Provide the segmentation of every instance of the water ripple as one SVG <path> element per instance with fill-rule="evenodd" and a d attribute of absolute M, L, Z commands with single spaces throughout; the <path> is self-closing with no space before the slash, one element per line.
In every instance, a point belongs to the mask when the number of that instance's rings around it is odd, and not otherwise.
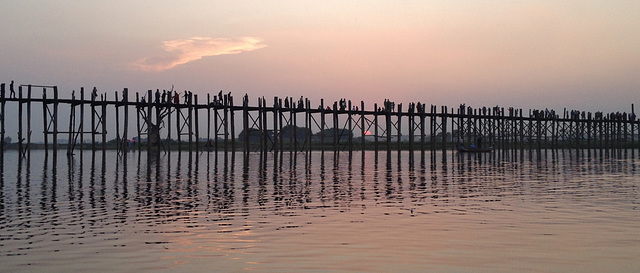
<path fill-rule="evenodd" d="M 525 266 L 533 271 L 546 271 L 544 265 L 587 272 L 605 268 L 617 269 L 638 268 L 635 259 L 640 252 L 637 236 L 639 195 L 638 160 L 633 153 L 606 154 L 557 151 L 545 151 L 541 154 L 506 154 L 460 155 L 456 153 L 374 153 L 312 153 L 244 154 L 207 153 L 188 155 L 173 152 L 148 158 L 134 153 L 120 157 L 111 151 L 104 155 L 84 153 L 82 158 L 52 158 L 34 150 L 31 160 L 5 161 L 2 165 L 0 200 L 0 258 L 7 271 L 106 271 L 211 271 L 237 271 L 251 269 L 263 271 L 421 271 L 425 270 L 482 272 L 517 271 Z"/>

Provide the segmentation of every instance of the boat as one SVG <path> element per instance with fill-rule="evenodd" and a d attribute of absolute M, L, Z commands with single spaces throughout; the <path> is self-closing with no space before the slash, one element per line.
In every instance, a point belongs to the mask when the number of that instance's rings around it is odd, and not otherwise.
<path fill-rule="evenodd" d="M 465 152 L 480 153 L 484 153 L 493 151 L 495 149 L 492 145 L 491 147 L 479 148 L 472 145 L 471 147 L 466 147 L 461 144 L 457 146 L 458 153 L 459 152 Z"/>

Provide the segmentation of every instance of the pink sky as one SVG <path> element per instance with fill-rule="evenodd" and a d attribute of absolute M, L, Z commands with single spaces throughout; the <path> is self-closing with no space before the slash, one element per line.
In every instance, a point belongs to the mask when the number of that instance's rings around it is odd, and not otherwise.
<path fill-rule="evenodd" d="M 368 108 L 388 98 L 399 103 L 417 102 L 454 107 L 462 102 L 475 107 L 500 105 L 532 108 L 577 109 L 591 111 L 629 111 L 632 103 L 640 103 L 640 21 L 638 1 L 413 1 L 190 1 L 183 3 L 172 1 L 81 1 L 9 1 L 4 2 L 0 13 L 3 50 L 0 54 L 2 82 L 13 80 L 21 84 L 59 85 L 62 96 L 82 87 L 111 92 L 127 87 L 133 91 L 176 88 L 202 94 L 222 90 L 239 95 L 310 97 L 315 104 L 322 98 L 333 101 L 345 98 L 355 101 L 364 100 Z"/>

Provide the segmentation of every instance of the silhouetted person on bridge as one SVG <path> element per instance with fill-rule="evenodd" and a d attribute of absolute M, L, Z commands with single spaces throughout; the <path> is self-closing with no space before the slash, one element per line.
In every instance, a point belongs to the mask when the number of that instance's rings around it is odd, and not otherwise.
<path fill-rule="evenodd" d="M 12 80 L 10 84 L 10 97 L 12 98 L 16 98 L 14 87 L 14 81 Z"/>

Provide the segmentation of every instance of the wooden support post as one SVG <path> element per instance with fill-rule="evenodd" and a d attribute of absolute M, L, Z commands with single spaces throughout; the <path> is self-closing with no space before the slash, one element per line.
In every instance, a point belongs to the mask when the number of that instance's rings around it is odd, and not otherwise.
<path fill-rule="evenodd" d="M 361 101 L 360 114 L 360 123 L 361 131 L 361 148 L 364 153 L 365 150 L 365 140 L 366 136 L 365 121 L 365 105 L 364 101 Z"/>
<path fill-rule="evenodd" d="M 388 153 L 390 152 L 391 148 L 391 112 L 390 103 L 387 103 L 385 106 L 386 130 L 386 148 Z"/>
<path fill-rule="evenodd" d="M 421 106 L 419 110 L 420 126 L 420 147 L 421 151 L 424 151 L 426 147 L 425 146 L 426 133 L 425 122 L 425 111 L 426 106 L 425 104 L 421 104 Z"/>
<path fill-rule="evenodd" d="M 57 153 L 58 147 L 58 137 L 57 139 L 58 133 L 58 109 L 59 103 L 57 86 L 53 86 L 54 103 L 53 104 L 53 118 L 52 122 L 53 126 L 53 150 L 54 158 Z"/>
<path fill-rule="evenodd" d="M 124 152 L 128 151 L 129 140 L 128 137 L 128 117 L 129 119 L 128 110 L 129 106 L 128 99 L 128 88 L 124 88 L 122 94 L 123 97 L 122 100 L 124 107 L 124 125 L 122 139 L 123 137 Z M 125 163 L 126 161 L 126 156 L 125 158 Z"/>
<path fill-rule="evenodd" d="M 379 136 L 378 123 L 379 110 L 376 102 L 374 105 L 374 150 L 377 151 L 378 151 L 379 145 L 378 140 Z"/>
<path fill-rule="evenodd" d="M 0 151 L 1 155 L 0 156 L 4 156 L 5 144 L 5 116 L 6 112 L 5 110 L 6 106 L 5 91 L 6 93 L 5 87 L 5 83 L 0 84 L 0 98 L 1 102 L 0 117 Z"/>
<path fill-rule="evenodd" d="M 305 131 L 307 146 L 307 152 L 311 152 L 311 144 L 312 136 L 311 123 L 311 102 L 309 99 L 305 99 L 305 109 L 306 107 L 305 121 L 306 127 Z"/>
<path fill-rule="evenodd" d="M 172 141 L 171 134 L 171 127 L 172 129 L 171 123 L 171 119 L 173 104 L 174 100 L 173 97 L 177 91 L 173 91 L 173 87 L 172 89 L 168 94 L 166 103 L 167 111 L 167 136 L 166 140 L 167 146 L 167 150 L 171 151 L 171 145 Z"/>
<path fill-rule="evenodd" d="M 455 141 L 456 141 L 457 145 L 461 144 L 464 135 L 464 131 L 463 118 L 462 118 L 464 110 L 464 105 L 461 104 L 458 108 L 457 111 L 457 121 L 458 119 L 457 128 L 457 137 Z"/>
<path fill-rule="evenodd" d="M 193 96 L 194 101 L 193 105 L 194 109 L 194 117 L 195 137 L 195 146 L 196 152 L 200 152 L 200 147 L 199 143 L 200 139 L 199 128 L 199 116 L 198 103 L 198 99 L 197 94 L 194 94 Z"/>
<path fill-rule="evenodd" d="M 402 131 L 401 127 L 402 123 L 402 104 L 398 104 L 397 121 L 397 141 L 398 157 L 400 154 L 401 149 L 402 151 Z"/>
<path fill-rule="evenodd" d="M 497 124 L 497 118 L 494 112 L 498 111 L 494 108 L 489 108 L 488 112 L 489 114 L 489 118 L 488 116 L 489 122 L 488 141 L 486 142 L 488 146 L 493 146 L 496 141 L 497 132 L 496 122 Z"/>
<path fill-rule="evenodd" d="M 106 122 L 106 108 L 107 104 L 106 99 L 106 94 L 105 92 L 105 97 L 101 99 L 101 113 L 102 135 L 102 148 L 103 154 L 106 149 L 106 145 L 107 139 L 106 140 L 107 135 Z"/>
<path fill-rule="evenodd" d="M 442 131 L 442 150 L 445 151 L 447 147 L 447 116 L 448 110 L 447 106 L 442 106 L 441 110 L 442 112 L 441 119 L 442 125 L 441 123 Z"/>
<path fill-rule="evenodd" d="M 224 101 L 222 98 L 218 98 L 218 99 L 214 105 L 214 142 L 215 150 L 217 153 L 219 145 L 218 144 L 219 128 L 218 123 L 218 108 L 222 106 Z"/>
<path fill-rule="evenodd" d="M 450 135 L 451 135 L 450 141 L 451 139 L 451 144 L 454 144 L 456 141 L 454 138 L 455 119 L 454 116 L 455 116 L 455 112 L 454 108 L 451 108 L 450 115 L 449 115 L 451 122 L 451 131 Z M 455 147 L 456 146 L 452 145 L 451 146 L 455 148 Z"/>
<path fill-rule="evenodd" d="M 28 86 L 27 95 L 26 105 L 27 111 L 27 129 L 25 133 L 26 133 L 26 148 L 27 158 L 30 158 L 31 147 L 31 143 L 32 131 L 31 125 L 32 117 L 31 119 L 32 109 L 32 92 L 31 85 Z M 24 140 L 24 135 L 22 137 Z"/>
<path fill-rule="evenodd" d="M 225 153 L 228 152 L 229 140 L 229 130 L 228 126 L 229 120 L 228 121 L 229 113 L 229 97 L 228 95 L 224 95 L 224 99 L 223 114 L 224 117 L 222 122 L 224 127 L 224 149 Z"/>
<path fill-rule="evenodd" d="M 413 103 L 409 103 L 407 115 L 408 117 L 408 145 L 409 143 L 408 150 L 410 151 L 410 155 L 413 154 L 414 148 L 414 144 L 415 130 L 414 132 L 415 124 L 415 117 L 414 113 L 415 109 L 415 104 Z"/>
<path fill-rule="evenodd" d="M 279 100 L 278 115 L 278 123 L 279 129 L 278 127 L 279 137 L 280 144 L 279 145 L 281 150 L 284 150 L 284 144 L 283 117 L 284 119 L 283 114 L 284 116 L 282 105 L 283 105 L 281 100 Z"/>
<path fill-rule="evenodd" d="M 229 108 L 231 112 L 230 115 L 230 121 L 231 123 L 230 127 L 231 137 L 231 142 L 232 150 L 235 151 L 236 147 L 236 141 L 235 126 L 235 122 L 234 118 L 235 114 L 233 99 L 233 96 L 229 95 Z"/>
<path fill-rule="evenodd" d="M 349 128 L 348 135 L 348 140 L 349 154 L 351 154 L 353 150 L 353 143 L 352 138 L 353 134 L 352 115 L 353 106 L 352 105 L 351 100 L 349 100 L 348 103 L 347 115 L 348 119 L 348 130 Z"/>
<path fill-rule="evenodd" d="M 591 140 L 592 136 L 592 114 L 593 113 L 589 112 L 587 118 L 587 140 L 587 149 L 591 149 L 592 147 L 592 142 L 591 144 L 592 138 Z"/>
<path fill-rule="evenodd" d="M 528 143 L 529 149 L 529 151 L 531 151 L 533 147 L 534 136 L 532 135 L 534 134 L 533 127 L 533 122 L 534 118 L 532 116 L 531 110 L 529 110 L 529 114 L 527 130 L 529 132 L 527 132 L 529 139 Z"/>
<path fill-rule="evenodd" d="M 496 108 L 498 112 L 494 112 L 496 130 L 495 128 L 495 144 L 496 148 L 502 148 L 503 140 L 503 129 L 504 115 L 503 108 Z"/>
<path fill-rule="evenodd" d="M 628 121 L 628 117 L 625 112 L 623 117 L 620 120 L 622 132 L 621 136 L 622 138 L 622 148 L 627 149 L 629 148 L 629 141 L 626 140 L 629 138 L 629 129 L 628 124 L 630 123 L 626 121 Z"/>
<path fill-rule="evenodd" d="M 200 152 L 200 123 L 198 120 L 198 116 L 200 116 L 198 109 L 199 109 L 198 104 L 198 94 L 194 94 L 196 95 L 193 95 L 193 102 L 195 109 L 195 115 L 194 120 L 195 124 L 195 128 L 196 148 L 196 152 Z"/>
<path fill-rule="evenodd" d="M 272 110 L 273 114 L 273 127 L 272 134 L 273 148 L 274 152 L 278 152 L 280 148 L 279 149 L 279 144 L 278 140 L 279 136 L 278 125 L 278 110 L 280 107 L 278 104 L 278 97 L 274 97 Z"/>
<path fill-rule="evenodd" d="M 250 150 L 249 145 L 249 124 L 248 103 L 248 98 L 246 94 L 243 98 L 243 103 L 242 101 L 243 109 L 243 151 L 248 154 Z"/>
<path fill-rule="evenodd" d="M 263 117 L 262 113 L 264 108 L 263 107 L 263 99 L 259 97 L 258 99 L 257 97 L 258 105 L 256 114 L 257 120 L 257 121 L 255 125 L 259 128 L 254 128 L 259 131 L 259 147 L 262 153 L 263 152 L 264 152 L 266 144 L 266 132 L 264 127 L 263 126 Z"/>
<path fill-rule="evenodd" d="M 609 142 L 610 130 L 609 131 L 610 125 L 610 114 L 608 114 L 604 122 L 604 132 L 605 148 L 610 148 Z"/>
<path fill-rule="evenodd" d="M 92 147 L 92 151 L 95 151 L 95 146 L 96 142 L 95 135 L 96 134 L 95 127 L 95 102 L 96 96 L 94 91 L 96 90 L 95 87 L 94 88 L 91 94 L 91 102 L 90 106 L 91 110 L 91 135 Z"/>
<path fill-rule="evenodd" d="M 432 105 L 430 107 L 430 150 L 435 152 L 436 148 L 436 106 Z"/>
<path fill-rule="evenodd" d="M 47 101 L 46 90 L 44 87 L 43 89 L 42 97 L 43 101 L 42 105 L 43 107 L 43 114 L 44 134 L 44 140 L 45 154 L 48 154 L 49 147 L 48 138 L 49 133 L 48 129 L 48 124 L 49 124 L 47 116 L 48 109 L 47 108 Z"/>
<path fill-rule="evenodd" d="M 151 147 L 150 130 L 151 130 L 150 126 L 152 123 L 152 103 L 153 101 L 152 90 L 148 90 L 147 97 L 147 120 L 145 121 L 147 125 L 146 127 L 147 129 L 147 152 L 151 151 Z"/>
<path fill-rule="evenodd" d="M 541 146 L 542 138 L 542 124 L 544 120 L 544 116 L 541 117 L 540 115 L 542 115 L 540 112 L 536 118 L 537 128 L 536 127 L 537 141 L 537 149 L 539 152 L 542 148 Z"/>
<path fill-rule="evenodd" d="M 551 125 L 552 123 L 551 130 L 551 139 L 552 143 L 551 144 L 554 149 L 556 149 L 558 148 L 557 137 L 557 119 L 554 114 L 551 118 Z"/>
<path fill-rule="evenodd" d="M 187 124 L 188 132 L 188 139 L 189 143 L 188 144 L 190 154 L 193 150 L 193 131 L 194 133 L 193 126 L 193 95 L 190 91 L 188 94 L 187 110 L 188 116 Z"/>
<path fill-rule="evenodd" d="M 19 100 L 18 109 L 18 143 L 19 153 L 21 157 L 24 155 L 24 148 L 23 144 L 25 137 L 24 139 L 23 122 L 23 118 L 22 91 L 22 86 L 19 86 L 18 95 Z"/>
<path fill-rule="evenodd" d="M 320 119 L 321 117 L 320 126 L 320 141 L 321 151 L 324 152 L 325 148 L 325 146 L 324 148 L 325 142 L 324 137 L 326 132 L 325 130 L 327 129 L 325 125 L 326 124 L 325 115 L 326 111 L 325 113 L 324 99 L 321 99 L 320 102 Z"/>
<path fill-rule="evenodd" d="M 262 115 L 261 122 L 262 120 L 261 128 L 264 133 L 263 147 L 262 151 L 266 154 L 266 153 L 269 149 L 269 140 L 271 139 L 269 135 L 268 125 L 267 110 L 266 100 L 263 96 L 261 99 L 262 108 L 260 112 L 261 117 Z"/>
<path fill-rule="evenodd" d="M 80 87 L 80 117 L 79 126 L 78 131 L 79 129 L 80 147 L 80 153 L 81 157 L 84 150 L 84 103 L 85 105 L 84 98 L 84 87 Z"/>
<path fill-rule="evenodd" d="M 155 134 L 154 135 L 154 141 L 158 140 L 155 144 L 155 145 L 159 151 L 161 147 L 166 148 L 162 145 L 161 141 L 162 142 L 160 134 L 161 117 L 161 106 L 160 93 L 158 88 L 155 93 L 155 97 L 153 102 L 153 106 L 155 106 L 155 115 L 157 134 L 157 140 Z M 149 119 L 150 121 L 152 116 L 149 112 Z M 150 129 L 148 133 L 151 133 Z M 151 139 L 150 136 L 149 139 Z"/>
<path fill-rule="evenodd" d="M 468 108 L 467 109 L 467 117 L 466 115 L 467 121 L 467 127 L 466 133 L 467 142 L 465 142 L 469 145 L 474 142 L 473 141 L 473 135 L 477 133 L 475 130 L 475 118 L 474 111 L 475 110 L 470 107 Z"/>
<path fill-rule="evenodd" d="M 136 106 L 137 126 L 137 138 L 136 145 L 139 153 L 141 150 L 141 144 L 142 146 L 141 139 L 141 125 L 140 116 L 141 106 L 140 101 L 139 94 L 140 93 L 136 92 Z"/>
<path fill-rule="evenodd" d="M 182 108 L 179 104 L 179 103 L 175 105 L 176 111 L 176 131 L 178 146 L 178 150 L 181 151 L 182 149 L 182 130 L 183 126 L 181 123 L 182 112 Z M 183 102 L 184 105 L 186 105 L 186 95 L 185 98 Z"/>
<path fill-rule="evenodd" d="M 298 140 L 297 133 L 298 129 L 297 122 L 297 116 L 298 108 L 296 103 L 295 105 L 292 98 L 291 104 L 292 106 L 291 126 L 292 130 L 290 136 L 291 134 L 293 142 L 293 149 L 297 154 L 298 148 Z"/>
<path fill-rule="evenodd" d="M 207 152 L 210 152 L 211 138 L 211 100 L 210 95 L 211 94 L 207 93 L 207 143 L 206 141 Z"/>
<path fill-rule="evenodd" d="M 115 118 L 116 124 L 116 143 L 118 156 L 120 153 L 124 151 L 124 145 L 122 140 L 120 136 L 120 127 L 119 122 L 120 124 L 119 117 L 119 107 L 117 101 L 115 103 L 115 108 L 116 120 Z M 115 95 L 116 101 L 118 97 L 118 91 L 114 91 Z"/>
<path fill-rule="evenodd" d="M 636 134 L 636 126 L 634 126 L 636 123 L 636 118 L 634 110 L 634 104 L 631 104 L 631 115 L 629 119 L 630 121 L 631 138 L 631 142 L 630 144 L 631 148 L 636 148 L 636 140 L 635 142 Z"/>
<path fill-rule="evenodd" d="M 338 106 L 337 102 L 334 102 L 333 109 L 333 149 L 336 153 L 339 149 L 339 145 L 338 120 Z"/>

